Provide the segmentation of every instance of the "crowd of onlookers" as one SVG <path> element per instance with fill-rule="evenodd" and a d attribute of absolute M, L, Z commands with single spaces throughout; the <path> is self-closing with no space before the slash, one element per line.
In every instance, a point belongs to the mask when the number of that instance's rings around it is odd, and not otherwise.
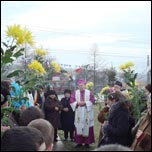
<path fill-rule="evenodd" d="M 64 92 L 64 97 L 59 101 L 57 93 L 52 89 L 48 87 L 39 86 L 39 90 L 29 90 L 27 94 L 28 99 L 25 103 L 23 98 L 19 103 L 16 97 L 20 94 L 24 94 L 21 87 L 15 82 L 6 80 L 1 82 L 1 151 L 52 151 L 53 147 L 53 143 L 58 141 L 58 136 L 57 130 L 59 129 L 64 131 L 64 141 L 68 140 L 68 136 L 70 135 L 70 140 L 73 142 L 75 139 L 74 134 L 75 128 L 74 121 L 75 117 L 75 113 L 72 109 L 70 104 L 71 92 L 68 88 Z M 117 81 L 114 86 L 115 91 L 109 94 L 105 105 L 98 115 L 98 120 L 101 124 L 101 129 L 99 135 L 99 139 L 96 151 L 129 151 L 133 150 L 138 151 L 151 151 L 151 84 L 146 85 L 145 87 L 147 99 L 147 107 L 143 110 L 141 118 L 136 123 L 133 115 L 133 111 L 134 105 L 129 100 L 121 91 L 122 87 L 122 82 Z M 8 107 L 12 107 L 8 111 Z"/>
<path fill-rule="evenodd" d="M 113 93 L 108 94 L 107 104 L 100 112 L 98 116 L 98 120 L 101 124 L 101 129 L 99 138 L 98 147 L 105 145 L 117 143 L 118 144 L 129 147 L 133 150 L 138 151 L 147 151 L 151 150 L 151 85 L 149 84 L 145 86 L 146 93 L 147 99 L 147 106 L 141 110 L 142 114 L 142 115 L 140 119 L 136 123 L 133 113 L 134 104 L 121 92 L 122 85 L 119 81 L 114 87 L 115 88 Z"/>

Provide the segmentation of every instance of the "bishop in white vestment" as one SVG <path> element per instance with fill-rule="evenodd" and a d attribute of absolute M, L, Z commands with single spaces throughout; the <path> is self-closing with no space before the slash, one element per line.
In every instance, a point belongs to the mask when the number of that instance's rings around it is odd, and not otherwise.
<path fill-rule="evenodd" d="M 77 147 L 79 147 L 83 145 L 81 144 L 85 144 L 86 147 L 89 147 L 89 143 L 90 144 L 94 142 L 95 142 L 94 133 L 94 116 L 93 105 L 95 101 L 93 94 L 89 91 L 90 90 L 85 89 L 85 80 L 82 79 L 78 80 L 78 87 L 79 89 L 75 91 L 72 95 L 70 100 L 70 104 L 73 110 L 74 112 L 75 110 L 75 142 L 77 143 Z"/>

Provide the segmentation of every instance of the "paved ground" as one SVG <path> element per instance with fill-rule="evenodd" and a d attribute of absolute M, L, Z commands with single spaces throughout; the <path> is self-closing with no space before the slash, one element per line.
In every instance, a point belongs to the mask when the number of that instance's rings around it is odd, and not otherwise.
<path fill-rule="evenodd" d="M 59 137 L 58 135 L 58 142 L 55 142 L 54 145 L 53 151 L 69 151 L 67 150 L 66 150 L 64 145 L 60 138 Z"/>
<path fill-rule="evenodd" d="M 55 142 L 54 145 L 53 151 L 69 151 L 67 150 L 66 150 L 64 145 L 59 136 L 58 137 L 58 142 Z M 59 100 L 61 100 L 62 97 L 64 97 L 64 95 L 58 95 Z"/>

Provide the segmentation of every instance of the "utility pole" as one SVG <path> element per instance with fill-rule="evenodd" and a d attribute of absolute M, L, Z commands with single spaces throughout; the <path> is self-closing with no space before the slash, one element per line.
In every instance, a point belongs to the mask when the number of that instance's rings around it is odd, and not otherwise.
<path fill-rule="evenodd" d="M 97 45 L 95 43 L 93 46 L 93 65 L 94 63 L 93 70 L 94 74 L 93 75 L 93 79 L 94 87 L 94 91 L 95 93 L 96 82 L 95 78 L 96 74 L 96 63 L 97 49 Z"/>

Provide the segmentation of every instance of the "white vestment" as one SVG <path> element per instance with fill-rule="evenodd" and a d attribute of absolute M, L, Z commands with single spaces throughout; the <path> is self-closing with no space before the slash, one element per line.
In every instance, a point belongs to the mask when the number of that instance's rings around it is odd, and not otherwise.
<path fill-rule="evenodd" d="M 86 89 L 85 88 L 85 92 L 84 95 L 85 93 L 84 101 L 86 104 L 87 105 L 82 107 L 78 106 L 77 108 L 77 102 L 78 102 L 82 101 L 80 100 L 81 96 L 80 94 L 80 90 L 77 90 L 75 94 L 75 97 L 76 101 L 72 103 L 71 102 L 71 106 L 73 110 L 74 112 L 75 110 L 75 126 L 77 131 L 77 135 L 81 135 L 85 137 L 88 137 L 89 135 L 89 127 L 92 127 L 94 124 L 94 118 L 93 105 L 91 101 L 90 100 L 90 91 Z"/>

